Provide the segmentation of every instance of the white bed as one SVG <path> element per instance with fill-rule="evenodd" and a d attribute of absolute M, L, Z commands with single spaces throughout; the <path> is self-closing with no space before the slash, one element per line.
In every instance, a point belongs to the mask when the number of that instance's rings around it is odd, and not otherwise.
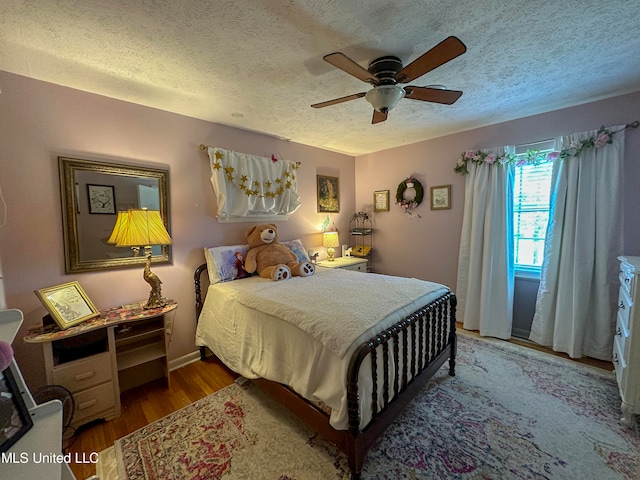
<path fill-rule="evenodd" d="M 207 347 L 232 370 L 249 379 L 261 378 L 287 386 L 310 403 L 329 413 L 329 425 L 336 430 L 349 431 L 353 437 L 365 430 L 424 370 L 430 370 L 426 377 L 431 376 L 448 357 L 452 376 L 455 363 L 455 297 L 446 286 L 426 281 L 343 270 L 318 268 L 314 276 L 275 282 L 256 276 L 209 285 L 204 302 L 199 297 L 199 276 L 202 271 L 196 273 L 196 309 L 200 310 L 195 345 Z M 355 374 L 357 395 L 349 394 L 349 379 L 354 362 L 362 362 Z M 349 460 L 354 478 L 358 477 L 362 460 Z M 361 353 L 364 344 L 367 353 Z"/>
<path fill-rule="evenodd" d="M 209 287 L 196 332 L 196 345 L 209 347 L 221 361 L 238 374 L 250 379 L 263 378 L 287 385 L 307 400 L 331 408 L 330 423 L 336 429 L 348 429 L 348 416 L 346 387 L 347 369 L 352 353 L 362 342 L 449 291 L 444 285 L 413 279 L 376 275 L 370 280 L 377 280 L 375 288 L 362 282 L 365 278 L 361 273 L 339 269 L 318 268 L 315 276 L 275 282 L 255 276 L 231 282 L 218 283 Z M 361 399 L 371 398 L 371 387 L 369 366 L 361 371 Z M 364 402 L 360 428 L 364 427 L 371 417 L 369 402 Z M 344 337 L 353 338 L 345 348 L 339 341 Z M 316 326 L 316 320 L 326 320 L 325 328 Z M 280 316 L 290 314 L 289 321 L 276 317 L 280 310 Z M 263 304 L 265 298 L 273 299 L 271 303 Z M 343 329 L 345 323 L 356 327 Z M 304 295 L 296 296 L 303 288 Z M 400 298 L 396 297 L 399 292 L 405 294 Z"/>

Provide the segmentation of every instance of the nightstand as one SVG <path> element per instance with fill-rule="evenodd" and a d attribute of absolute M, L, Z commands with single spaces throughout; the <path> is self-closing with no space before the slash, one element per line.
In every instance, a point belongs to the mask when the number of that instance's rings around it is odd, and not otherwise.
<path fill-rule="evenodd" d="M 120 306 L 100 310 L 100 316 L 65 330 L 59 330 L 53 323 L 30 329 L 24 339 L 25 343 L 41 343 L 43 347 L 47 382 L 52 385 L 62 385 L 70 391 L 74 398 L 75 408 L 72 426 L 77 427 L 99 418 L 110 420 L 120 415 L 120 392 L 159 377 L 164 377 L 168 387 L 170 381 L 167 354 L 173 328 L 173 318 L 177 303 L 170 299 L 165 306 L 146 310 L 141 303 Z"/>
<path fill-rule="evenodd" d="M 356 257 L 348 257 L 339 257 L 332 261 L 325 260 L 316 264 L 318 267 L 329 268 L 338 268 L 342 269 L 358 271 L 363 272 L 367 272 L 367 259 L 360 258 Z"/>

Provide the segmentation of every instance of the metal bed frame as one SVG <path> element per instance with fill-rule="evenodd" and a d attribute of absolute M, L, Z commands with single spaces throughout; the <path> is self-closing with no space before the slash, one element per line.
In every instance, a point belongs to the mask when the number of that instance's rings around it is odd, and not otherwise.
<path fill-rule="evenodd" d="M 346 381 L 347 390 L 349 425 L 348 430 L 336 430 L 330 425 L 328 414 L 303 398 L 285 385 L 263 379 L 253 380 L 259 387 L 294 413 L 314 431 L 333 444 L 347 455 L 349 467 L 353 480 L 359 479 L 368 450 L 376 440 L 444 363 L 449 360 L 449 375 L 455 376 L 456 336 L 456 297 L 451 291 L 417 310 L 408 316 L 364 342 L 356 349 L 350 360 Z M 371 401 L 372 418 L 364 428 L 360 428 L 361 418 L 358 378 L 361 367 L 366 357 L 370 357 L 373 388 Z M 204 263 L 198 267 L 194 274 L 196 322 L 202 310 L 204 299 L 201 286 L 201 275 L 208 269 Z M 201 360 L 206 357 L 206 347 L 200 347 Z M 377 381 L 382 371 L 382 385 Z"/>

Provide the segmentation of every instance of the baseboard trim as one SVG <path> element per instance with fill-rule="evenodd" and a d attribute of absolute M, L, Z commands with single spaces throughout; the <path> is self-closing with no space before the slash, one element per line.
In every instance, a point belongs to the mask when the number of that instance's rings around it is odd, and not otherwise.
<path fill-rule="evenodd" d="M 168 363 L 169 371 L 173 371 L 180 368 L 200 360 L 200 354 L 198 350 L 183 356 L 176 359 L 170 360 Z"/>

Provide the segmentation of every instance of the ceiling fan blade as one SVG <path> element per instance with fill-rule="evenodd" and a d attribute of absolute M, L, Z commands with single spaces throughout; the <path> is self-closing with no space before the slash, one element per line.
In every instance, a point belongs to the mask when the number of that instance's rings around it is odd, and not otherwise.
<path fill-rule="evenodd" d="M 372 124 L 375 124 L 383 122 L 387 120 L 387 118 L 388 112 L 380 112 L 374 109 L 372 121 Z"/>
<path fill-rule="evenodd" d="M 355 77 L 363 81 L 374 85 L 378 85 L 378 79 L 367 70 L 341 52 L 336 52 L 324 56 L 323 59 L 334 66 Z"/>
<path fill-rule="evenodd" d="M 348 96 L 342 97 L 327 101 L 314 104 L 311 105 L 311 107 L 316 108 L 321 108 L 337 104 L 356 99 L 364 97 L 366 94 L 366 92 L 362 92 L 354 94 Z"/>
<path fill-rule="evenodd" d="M 460 91 L 425 87 L 408 86 L 404 88 L 406 93 L 405 98 L 416 100 L 450 105 L 456 102 L 464 92 Z"/>
<path fill-rule="evenodd" d="M 444 64 L 462 54 L 466 52 L 466 46 L 456 37 L 450 36 L 415 60 L 403 68 L 396 74 L 395 78 L 398 83 L 407 83 Z"/>

